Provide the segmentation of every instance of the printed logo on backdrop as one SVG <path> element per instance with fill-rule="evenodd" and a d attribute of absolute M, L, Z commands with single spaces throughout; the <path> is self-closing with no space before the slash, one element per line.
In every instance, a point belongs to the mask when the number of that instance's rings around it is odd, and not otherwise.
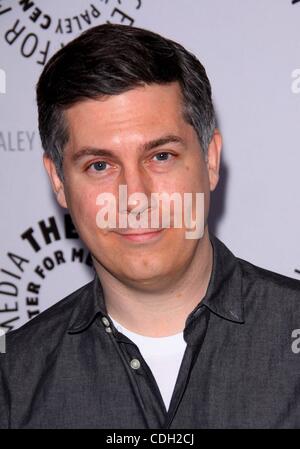
<path fill-rule="evenodd" d="M 49 306 L 45 301 L 46 291 L 42 287 L 50 281 L 52 287 L 61 284 L 61 279 L 65 279 L 66 270 L 71 268 L 72 276 L 80 263 L 80 270 L 85 266 L 88 275 L 93 276 L 92 261 L 90 254 L 87 249 L 83 247 L 69 214 L 65 214 L 63 224 L 54 216 L 49 217 L 24 230 L 16 241 L 18 250 L 7 250 L 6 256 L 0 267 L 0 330 L 7 332 L 19 327 L 23 322 L 31 319 Z M 58 301 L 61 297 L 51 299 Z"/>
<path fill-rule="evenodd" d="M 37 133 L 34 131 L 20 130 L 15 131 L 0 131 L 0 155 L 2 151 L 7 153 L 16 152 L 20 152 L 31 151 L 34 149 L 34 145 Z"/>
<path fill-rule="evenodd" d="M 8 45 L 17 50 L 22 57 L 29 59 L 43 66 L 56 51 L 82 32 L 93 26 L 103 23 L 111 23 L 128 25 L 132 26 L 135 21 L 135 16 L 142 6 L 142 0 L 97 0 L 91 1 L 83 0 L 79 1 L 55 0 L 47 2 L 40 0 L 0 0 L 0 18 L 6 16 L 11 18 L 9 25 L 1 34 Z"/>

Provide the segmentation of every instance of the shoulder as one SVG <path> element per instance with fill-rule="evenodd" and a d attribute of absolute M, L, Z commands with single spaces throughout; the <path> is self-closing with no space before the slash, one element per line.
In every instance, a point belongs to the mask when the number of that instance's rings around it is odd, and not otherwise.
<path fill-rule="evenodd" d="M 93 286 L 93 281 L 92 281 L 70 294 L 41 313 L 36 317 L 29 321 L 21 327 L 6 334 L 6 350 L 7 356 L 10 352 L 15 354 L 19 352 L 26 353 L 41 348 L 42 351 L 47 346 L 51 347 L 58 342 L 60 338 L 68 329 L 70 323 L 80 301 L 86 296 L 90 296 Z"/>
<path fill-rule="evenodd" d="M 276 272 L 271 271 L 253 264 L 240 258 L 236 258 L 242 270 L 243 276 L 246 282 L 254 284 L 257 286 L 269 288 L 279 289 L 287 292 L 299 294 L 300 290 L 300 280 L 295 279 L 281 274 Z"/>
<path fill-rule="evenodd" d="M 255 301 L 257 306 L 273 308 L 273 310 L 279 309 L 281 313 L 285 311 L 298 312 L 298 316 L 300 319 L 300 280 L 295 279 L 260 267 L 237 257 L 238 264 L 241 270 L 242 276 L 243 296 L 248 300 Z"/>

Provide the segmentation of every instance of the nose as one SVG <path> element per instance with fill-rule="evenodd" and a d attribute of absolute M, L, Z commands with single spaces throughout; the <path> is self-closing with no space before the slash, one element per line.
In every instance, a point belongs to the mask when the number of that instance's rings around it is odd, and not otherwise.
<path fill-rule="evenodd" d="M 121 179 L 121 184 L 126 186 L 126 193 L 127 199 L 125 204 L 123 199 L 123 203 L 121 209 L 121 211 L 123 207 L 123 212 L 131 213 L 134 209 L 134 214 L 141 214 L 150 207 L 151 202 L 152 182 L 148 174 L 144 170 L 139 167 L 129 168 L 123 171 L 123 175 Z M 122 200 L 120 197 L 118 201 Z"/>

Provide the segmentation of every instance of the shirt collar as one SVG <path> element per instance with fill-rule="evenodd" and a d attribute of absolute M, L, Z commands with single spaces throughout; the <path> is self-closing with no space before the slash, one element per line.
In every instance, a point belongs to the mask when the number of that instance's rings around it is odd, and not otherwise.
<path fill-rule="evenodd" d="M 95 274 L 94 280 L 87 285 L 88 286 L 83 287 L 83 292 L 79 299 L 78 298 L 78 303 L 71 318 L 70 325 L 68 329 L 68 333 L 75 333 L 80 332 L 84 330 L 89 327 L 97 316 L 106 316 L 108 315 L 104 299 L 103 289 L 97 274 Z"/>
<path fill-rule="evenodd" d="M 213 265 L 210 279 L 207 291 L 200 305 L 204 305 L 209 308 L 212 312 L 228 320 L 239 323 L 244 323 L 244 308 L 242 296 L 242 273 L 239 261 L 225 245 L 218 239 L 214 236 L 210 235 L 213 251 Z"/>
<path fill-rule="evenodd" d="M 238 260 L 224 244 L 218 239 L 211 234 L 210 238 L 213 250 L 213 263 L 211 275 L 207 291 L 204 297 L 190 314 L 187 319 L 186 323 L 196 317 L 200 307 L 204 305 L 212 312 L 225 319 L 239 323 L 244 323 L 244 314 L 242 298 L 242 275 Z M 101 282 L 96 274 L 94 280 L 87 286 L 82 289 L 82 293 L 74 310 L 68 330 L 69 333 L 76 333 L 85 330 L 94 320 L 98 316 L 108 316 L 107 310 L 105 304 L 103 290 Z"/>

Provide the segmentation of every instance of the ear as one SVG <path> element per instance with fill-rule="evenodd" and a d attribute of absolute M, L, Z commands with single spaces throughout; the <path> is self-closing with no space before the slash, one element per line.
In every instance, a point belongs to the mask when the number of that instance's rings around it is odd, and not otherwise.
<path fill-rule="evenodd" d="M 53 161 L 48 156 L 44 154 L 43 159 L 44 165 L 47 172 L 49 176 L 53 190 L 56 196 L 58 202 L 63 208 L 67 208 L 66 200 L 65 196 L 64 185 L 62 181 L 57 172 L 57 170 Z"/>
<path fill-rule="evenodd" d="M 215 129 L 213 136 L 207 150 L 206 161 L 208 171 L 210 187 L 210 191 L 214 191 L 218 183 L 219 178 L 220 162 L 221 158 L 222 138 L 220 133 L 218 129 Z"/>

